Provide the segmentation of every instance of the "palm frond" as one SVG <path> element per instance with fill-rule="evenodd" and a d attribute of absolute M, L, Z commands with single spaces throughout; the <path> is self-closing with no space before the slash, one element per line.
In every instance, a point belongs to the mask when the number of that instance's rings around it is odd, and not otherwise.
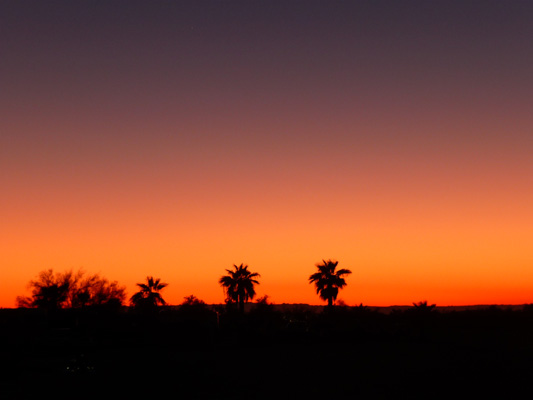
<path fill-rule="evenodd" d="M 249 271 L 247 265 L 242 263 L 239 265 L 233 264 L 233 270 L 226 269 L 227 275 L 222 276 L 219 280 L 219 284 L 223 287 L 226 298 L 226 301 L 236 302 L 247 301 L 255 296 L 254 285 L 259 284 L 259 282 L 256 278 L 260 277 L 259 273 Z"/>
<path fill-rule="evenodd" d="M 321 263 L 316 263 L 317 272 L 309 276 L 309 283 L 315 283 L 316 291 L 320 298 L 326 301 L 330 304 L 337 298 L 339 290 L 346 286 L 346 282 L 342 276 L 351 274 L 351 271 L 347 269 L 342 269 L 335 271 L 339 261 L 327 260 L 323 259 Z"/>

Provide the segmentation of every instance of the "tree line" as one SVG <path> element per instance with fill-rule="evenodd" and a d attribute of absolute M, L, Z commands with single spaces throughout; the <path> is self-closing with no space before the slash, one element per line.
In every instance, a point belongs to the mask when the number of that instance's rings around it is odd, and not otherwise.
<path fill-rule="evenodd" d="M 48 310 L 67 308 L 102 307 L 115 308 L 125 305 L 127 297 L 126 292 L 126 287 L 121 285 L 116 281 L 110 281 L 97 274 L 89 275 L 82 271 L 54 272 L 52 268 L 40 272 L 36 279 L 30 281 L 28 287 L 31 292 L 30 296 L 19 296 L 15 299 L 18 308 L 40 308 Z M 224 290 L 226 305 L 237 305 L 240 312 L 244 313 L 244 305 L 256 296 L 255 286 L 259 284 L 260 273 L 249 271 L 248 265 L 240 264 L 226 270 L 227 274 L 220 277 L 218 282 Z M 309 284 L 314 284 L 317 294 L 322 300 L 326 301 L 329 308 L 333 307 L 337 298 L 339 291 L 347 285 L 345 278 L 351 271 L 347 269 L 337 269 L 338 261 L 328 259 L 316 264 L 317 271 L 308 277 Z M 138 290 L 129 299 L 129 305 L 142 310 L 152 310 L 167 304 L 161 292 L 169 285 L 158 278 L 148 276 L 145 282 L 137 283 Z M 205 303 L 192 295 L 185 297 L 184 304 Z"/>

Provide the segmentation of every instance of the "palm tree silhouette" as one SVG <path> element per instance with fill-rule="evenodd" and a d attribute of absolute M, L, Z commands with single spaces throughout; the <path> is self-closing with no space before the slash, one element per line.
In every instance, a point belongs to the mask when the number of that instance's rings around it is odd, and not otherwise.
<path fill-rule="evenodd" d="M 248 266 L 243 264 L 239 265 L 241 266 L 233 265 L 234 270 L 226 269 L 229 275 L 225 275 L 220 278 L 219 282 L 224 289 L 226 296 L 227 302 L 237 302 L 239 306 L 240 313 L 244 313 L 244 303 L 251 299 L 253 299 L 256 293 L 253 285 L 260 283 L 255 278 L 261 276 L 257 273 L 248 271 Z"/>
<path fill-rule="evenodd" d="M 331 308 L 337 297 L 339 289 L 342 289 L 346 284 L 345 280 L 342 276 L 351 274 L 351 271 L 347 269 L 342 269 L 335 271 L 339 261 L 324 260 L 320 263 L 316 264 L 318 271 L 309 277 L 309 283 L 314 283 L 320 298 L 324 300 L 328 301 L 328 307 Z"/>
<path fill-rule="evenodd" d="M 137 286 L 141 289 L 133 295 L 130 299 L 130 305 L 140 308 L 149 308 L 153 309 L 160 305 L 165 305 L 167 304 L 159 292 L 169 284 L 160 282 L 160 279 L 155 279 L 152 277 L 147 277 L 147 283 L 137 283 Z"/>
<path fill-rule="evenodd" d="M 434 304 L 428 305 L 427 299 L 426 301 L 421 301 L 417 303 L 413 303 L 413 307 L 412 309 L 418 312 L 423 313 L 427 313 L 431 312 L 435 309 L 436 305 L 437 304 Z"/>

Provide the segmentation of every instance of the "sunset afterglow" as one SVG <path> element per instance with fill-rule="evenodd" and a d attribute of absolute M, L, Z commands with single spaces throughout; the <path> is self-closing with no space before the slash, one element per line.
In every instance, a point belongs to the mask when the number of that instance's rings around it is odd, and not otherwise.
<path fill-rule="evenodd" d="M 320 260 L 333 259 L 352 271 L 338 297 L 350 305 L 406 305 L 423 300 L 442 305 L 533 303 L 533 115 L 533 5 L 525 2 L 479 4 L 456 2 L 442 9 L 398 2 L 341 2 L 330 8 L 326 2 L 134 2 L 120 1 L 89 4 L 33 2 L 30 8 L 11 1 L 0 4 L 0 254 L 0 307 L 15 307 L 15 296 L 28 294 L 27 283 L 43 270 L 82 269 L 125 284 L 129 297 L 147 276 L 158 277 L 169 284 L 164 293 L 168 304 L 178 304 L 191 293 L 208 303 L 224 303 L 224 293 L 218 282 L 225 269 L 243 263 L 261 275 L 257 293 L 276 303 L 324 304 L 307 280 Z"/>

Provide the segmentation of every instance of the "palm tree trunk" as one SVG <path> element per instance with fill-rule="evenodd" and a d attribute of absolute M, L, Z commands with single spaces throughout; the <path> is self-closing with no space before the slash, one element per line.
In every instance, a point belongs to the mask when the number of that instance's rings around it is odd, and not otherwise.
<path fill-rule="evenodd" d="M 239 309 L 241 314 L 244 314 L 244 298 L 243 296 L 239 296 Z"/>

